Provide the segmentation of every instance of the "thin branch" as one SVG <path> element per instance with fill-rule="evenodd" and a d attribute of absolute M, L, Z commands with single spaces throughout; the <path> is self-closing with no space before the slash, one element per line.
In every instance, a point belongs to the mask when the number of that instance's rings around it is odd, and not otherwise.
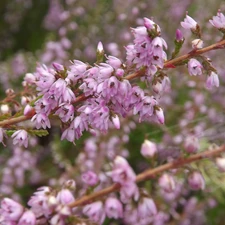
<path fill-rule="evenodd" d="M 212 150 L 209 150 L 195 154 L 187 158 L 180 158 L 174 161 L 157 167 L 153 169 L 149 169 L 138 175 L 137 174 L 136 181 L 138 183 L 144 181 L 161 173 L 168 170 L 178 168 L 190 163 L 203 159 L 207 158 L 214 157 L 225 151 L 225 145 L 222 145 L 222 146 Z M 111 193 L 119 190 L 121 186 L 117 183 L 116 183 L 100 191 L 84 196 L 77 200 L 69 204 L 71 208 L 79 206 L 90 203 L 100 197 L 102 197 Z"/>
<path fill-rule="evenodd" d="M 192 51 L 186 54 L 176 58 L 169 60 L 164 63 L 164 68 L 167 68 L 172 67 L 181 62 L 195 56 L 208 52 L 212 50 L 223 48 L 225 47 L 225 40 L 221 40 L 221 41 L 201 49 Z M 20 116 L 16 118 L 7 119 L 3 121 L 0 121 L 0 127 L 5 127 L 5 126 L 14 124 L 28 120 L 32 117 L 29 116 Z M 143 69 L 136 72 L 125 77 L 125 79 L 130 80 L 145 75 L 145 69 Z M 77 103 L 85 100 L 90 96 L 81 95 L 77 97 L 74 103 Z"/>

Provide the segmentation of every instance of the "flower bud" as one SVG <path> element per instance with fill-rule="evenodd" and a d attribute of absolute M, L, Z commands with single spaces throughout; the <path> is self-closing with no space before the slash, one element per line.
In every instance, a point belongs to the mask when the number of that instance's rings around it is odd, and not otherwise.
<path fill-rule="evenodd" d="M 195 49 L 199 49 L 203 48 L 203 41 L 200 39 L 196 39 L 192 41 L 192 48 Z"/>
<path fill-rule="evenodd" d="M 179 42 L 184 40 L 183 34 L 182 34 L 181 30 L 177 29 L 176 32 L 176 41 Z"/>
<path fill-rule="evenodd" d="M 121 202 L 115 198 L 110 197 L 108 198 L 107 199 L 105 203 L 105 209 L 106 215 L 110 218 L 119 219 L 117 218 L 122 218 L 123 214 L 123 208 Z"/>
<path fill-rule="evenodd" d="M 98 181 L 99 183 L 99 179 L 98 177 L 94 172 L 90 171 L 87 172 L 83 174 L 82 175 L 82 181 L 88 185 L 93 186 L 97 185 Z"/>
<path fill-rule="evenodd" d="M 0 110 L 1 108 L 1 113 L 4 114 L 6 114 L 10 112 L 9 106 L 7 104 L 3 104 L 2 106 L 1 104 Z"/>
<path fill-rule="evenodd" d="M 221 172 L 225 172 L 225 158 L 219 157 L 217 158 L 216 159 L 216 164 Z"/>
<path fill-rule="evenodd" d="M 211 72 L 207 79 L 206 84 L 206 86 L 209 90 L 210 89 L 214 86 L 217 87 L 219 87 L 219 80 L 218 76 L 215 72 L 211 71 Z"/>
<path fill-rule="evenodd" d="M 63 71 L 64 70 L 64 66 L 55 62 L 52 63 L 52 64 L 55 70 L 58 71 Z"/>
<path fill-rule="evenodd" d="M 155 143 L 147 140 L 145 140 L 141 147 L 141 153 L 144 157 L 149 158 L 155 157 L 154 156 L 157 152 L 157 148 Z"/>
<path fill-rule="evenodd" d="M 75 199 L 72 193 L 69 189 L 61 189 L 63 190 L 59 191 L 56 197 L 56 198 L 61 204 L 65 204 L 65 205 L 70 203 L 74 201 L 75 201 Z"/>
<path fill-rule="evenodd" d="M 27 104 L 24 109 L 24 115 L 26 116 L 28 116 L 31 115 L 29 116 L 33 115 L 34 112 L 33 107 L 28 104 Z"/>
<path fill-rule="evenodd" d="M 159 179 L 159 185 L 164 191 L 168 192 L 172 192 L 175 188 L 175 181 L 173 177 L 171 175 L 167 174 L 163 174 Z"/>
<path fill-rule="evenodd" d="M 189 175 L 188 179 L 188 183 L 191 189 L 196 190 L 201 190 L 199 189 L 203 190 L 205 187 L 205 181 L 203 177 L 199 172 L 196 171 L 194 172 L 193 173 Z"/>
<path fill-rule="evenodd" d="M 102 42 L 99 42 L 97 46 L 97 52 L 100 54 L 104 53 L 103 45 Z"/>
<path fill-rule="evenodd" d="M 184 144 L 184 146 L 185 150 L 189 153 L 196 153 L 199 148 L 199 141 L 197 137 L 193 136 L 189 136 L 187 137 L 186 138 Z"/>
<path fill-rule="evenodd" d="M 120 121 L 118 115 L 114 115 L 113 117 L 112 115 L 112 121 L 116 129 L 120 129 Z"/>
<path fill-rule="evenodd" d="M 162 108 L 158 107 L 155 111 L 156 116 L 159 122 L 159 123 L 164 124 L 165 120 L 164 115 Z"/>

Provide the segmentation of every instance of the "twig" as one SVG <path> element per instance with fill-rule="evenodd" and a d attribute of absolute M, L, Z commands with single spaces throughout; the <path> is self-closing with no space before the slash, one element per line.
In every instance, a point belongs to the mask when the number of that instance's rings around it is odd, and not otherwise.
<path fill-rule="evenodd" d="M 153 169 L 149 169 L 138 175 L 137 174 L 136 181 L 138 183 L 144 181 L 161 173 L 168 170 L 184 166 L 185 165 L 205 158 L 216 157 L 214 156 L 218 155 L 224 151 L 225 151 L 225 145 L 222 145 L 222 146 L 212 150 L 208 150 L 191 156 L 187 158 L 181 158 L 176 160 L 157 167 Z M 117 183 L 116 183 L 100 191 L 93 193 L 89 195 L 86 195 L 75 201 L 69 204 L 71 208 L 87 204 L 95 200 L 100 197 L 102 197 L 111 193 L 119 190 L 121 186 Z"/>

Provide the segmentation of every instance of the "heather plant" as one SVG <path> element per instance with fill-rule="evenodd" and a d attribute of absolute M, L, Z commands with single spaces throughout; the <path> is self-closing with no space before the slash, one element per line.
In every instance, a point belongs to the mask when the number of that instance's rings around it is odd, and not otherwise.
<path fill-rule="evenodd" d="M 26 73 L 20 82 L 20 88 L 7 88 L 1 101 L 0 128 L 0 141 L 3 147 L 0 154 L 1 170 L 0 195 L 1 199 L 0 214 L 0 224 L 69 224 L 197 224 L 210 224 L 210 220 L 217 224 L 222 224 L 223 211 L 224 177 L 224 118 L 223 112 L 224 106 L 224 77 L 223 66 L 220 59 L 225 47 L 225 17 L 221 9 L 206 22 L 211 26 L 200 23 L 187 12 L 179 28 L 174 30 L 174 39 L 170 41 L 156 18 L 138 18 L 138 25 L 121 31 L 124 38 L 118 45 L 114 42 L 105 46 L 104 39 L 96 44 L 96 50 L 88 44 L 90 40 L 80 37 L 87 44 L 85 54 L 81 55 L 82 49 L 74 49 L 67 33 L 80 29 L 71 18 L 85 14 L 85 7 L 72 8 L 76 1 L 66 0 L 68 11 L 64 11 L 59 1 L 51 1 L 49 13 L 45 18 L 45 27 L 51 31 L 60 27 L 58 42 L 46 42 L 47 50 L 39 54 L 41 61 L 34 70 Z M 208 44 L 209 37 L 203 34 L 209 30 L 214 30 L 212 37 L 214 41 Z M 118 28 L 114 26 L 106 28 L 112 33 Z M 138 17 L 138 7 L 134 7 L 133 12 Z M 59 19 L 55 18 L 55 11 L 61 15 Z M 121 21 L 127 15 L 119 14 Z M 11 81 L 6 81 L 9 87 Z M 83 60 L 87 54 L 87 60 Z"/>

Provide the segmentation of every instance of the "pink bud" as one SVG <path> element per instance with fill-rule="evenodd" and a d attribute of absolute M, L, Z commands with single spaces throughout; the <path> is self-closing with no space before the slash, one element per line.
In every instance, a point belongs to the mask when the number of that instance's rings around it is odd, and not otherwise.
<path fill-rule="evenodd" d="M 145 140 L 141 147 L 141 153 L 144 157 L 149 158 L 155 157 L 154 156 L 157 152 L 157 148 L 155 143 L 151 142 L 152 141 Z"/>
<path fill-rule="evenodd" d="M 175 183 L 174 179 L 171 175 L 167 174 L 163 174 L 159 179 L 159 185 L 164 191 L 168 192 L 172 192 L 175 188 Z"/>
<path fill-rule="evenodd" d="M 192 48 L 195 49 L 199 49 L 203 48 L 203 41 L 200 39 L 196 39 L 192 41 Z"/>
<path fill-rule="evenodd" d="M 225 172 L 225 158 L 219 157 L 220 158 L 216 158 L 216 164 L 221 172 Z"/>
<path fill-rule="evenodd" d="M 99 53 L 103 53 L 104 51 L 102 42 L 99 42 L 97 46 L 97 52 Z"/>
<path fill-rule="evenodd" d="M 197 22 L 192 18 L 190 16 L 186 15 L 186 19 L 185 17 L 184 22 L 181 22 L 181 26 L 186 29 L 191 29 L 196 30 L 197 26 Z"/>
<path fill-rule="evenodd" d="M 55 70 L 58 71 L 63 71 L 64 70 L 64 66 L 55 62 L 52 63 L 52 64 Z"/>
<path fill-rule="evenodd" d="M 214 86 L 217 87 L 219 87 L 219 80 L 218 75 L 214 72 L 212 71 L 208 77 L 206 82 L 206 86 L 209 90 L 210 89 Z"/>
<path fill-rule="evenodd" d="M 185 150 L 189 153 L 196 153 L 199 148 L 199 141 L 197 137 L 193 136 L 187 136 L 185 140 L 184 145 Z"/>
<path fill-rule="evenodd" d="M 158 107 L 155 111 L 156 116 L 159 122 L 159 123 L 164 124 L 165 120 L 164 115 L 162 108 Z"/>
<path fill-rule="evenodd" d="M 177 29 L 176 32 L 176 41 L 179 41 L 177 42 L 182 41 L 183 41 L 184 38 L 182 33 L 181 30 Z"/>
<path fill-rule="evenodd" d="M 89 171 L 83 174 L 82 175 L 82 181 L 87 184 L 91 186 L 94 186 L 98 184 L 99 180 L 98 176 L 93 172 L 91 171 Z"/>
<path fill-rule="evenodd" d="M 56 197 L 56 198 L 61 204 L 65 204 L 65 205 L 70 203 L 74 201 L 75 201 L 75 199 L 72 193 L 69 189 L 61 189 L 63 190 L 59 191 Z"/>
<path fill-rule="evenodd" d="M 27 104 L 24 109 L 24 115 L 27 116 L 34 114 L 33 113 L 33 107 L 32 107 L 28 104 Z"/>
<path fill-rule="evenodd" d="M 120 121 L 118 115 L 115 115 L 112 117 L 112 121 L 116 129 L 120 129 Z"/>
<path fill-rule="evenodd" d="M 203 190 L 205 187 L 205 182 L 203 176 L 198 172 L 197 171 L 193 172 L 193 173 L 189 175 L 188 179 L 188 183 L 191 188 L 191 189 L 196 190 L 201 190 L 199 189 Z"/>

